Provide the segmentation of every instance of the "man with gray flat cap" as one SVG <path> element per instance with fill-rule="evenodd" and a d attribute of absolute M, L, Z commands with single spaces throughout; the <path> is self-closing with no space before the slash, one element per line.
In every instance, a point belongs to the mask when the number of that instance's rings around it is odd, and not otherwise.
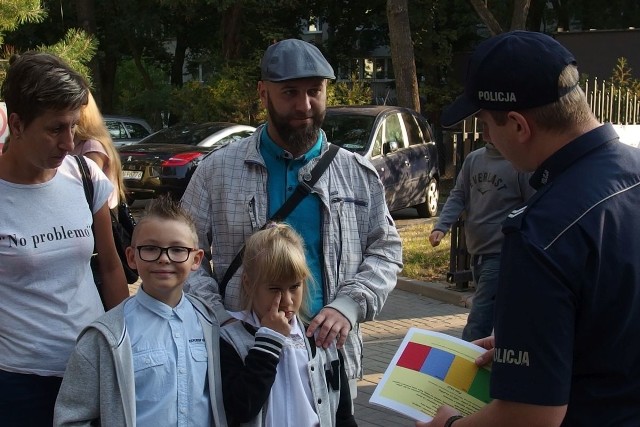
<path fill-rule="evenodd" d="M 401 241 L 385 203 L 383 187 L 373 166 L 361 156 L 339 148 L 315 184 L 307 185 L 314 173 L 313 168 L 332 150 L 321 127 L 325 116 L 327 80 L 335 78 L 333 68 L 313 44 L 289 38 L 269 46 L 261 60 L 261 79 L 258 84 L 259 96 L 268 113 L 268 122 L 259 127 L 252 136 L 230 144 L 212 153 L 198 166 L 181 201 L 194 218 L 201 245 L 211 256 L 213 272 L 205 265 L 188 279 L 187 290 L 202 296 L 212 304 L 223 302 L 225 308 L 235 311 L 242 310 L 241 269 L 236 270 L 238 255 L 248 237 L 266 224 L 291 196 L 297 194 L 300 182 L 311 191 L 283 218 L 276 219 L 289 223 L 304 239 L 307 260 L 314 278 L 309 283 L 308 322 L 307 336 L 315 336 L 316 345 L 326 348 L 336 339 L 339 348 L 344 346 L 346 371 L 350 379 L 362 377 L 362 339 L 358 324 L 373 319 L 381 310 L 402 266 Z M 356 397 L 354 381 L 351 396 Z"/>
<path fill-rule="evenodd" d="M 537 32 L 515 31 L 490 38 L 479 45 L 470 58 L 464 94 L 444 111 L 442 123 L 451 126 L 473 114 L 483 123 L 484 139 L 491 142 L 518 169 L 532 173 L 529 184 L 538 191 L 523 206 L 510 212 L 501 229 L 504 234 L 494 315 L 494 336 L 475 341 L 489 351 L 475 362 L 480 365 L 492 361 L 490 385 L 491 402 L 470 415 L 469 406 L 460 402 L 456 409 L 446 406 L 439 408 L 433 421 L 416 425 L 432 427 L 473 427 L 640 426 L 640 244 L 640 216 L 637 209 L 640 198 L 640 150 L 621 143 L 610 123 L 602 124 L 594 117 L 580 84 L 575 57 L 552 37 Z M 457 410 L 467 413 L 463 418 Z"/>

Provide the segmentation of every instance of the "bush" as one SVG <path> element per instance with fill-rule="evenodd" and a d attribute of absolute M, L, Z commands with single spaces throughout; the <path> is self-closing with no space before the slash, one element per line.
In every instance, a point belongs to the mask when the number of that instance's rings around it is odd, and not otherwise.
<path fill-rule="evenodd" d="M 227 121 L 246 124 L 255 124 L 263 121 L 266 116 L 259 107 L 259 101 L 256 89 L 257 78 L 253 74 L 252 67 L 246 65 L 228 66 L 206 83 L 194 81 L 188 82 L 181 88 L 172 89 L 170 106 L 172 114 L 178 115 L 181 122 Z"/>
<path fill-rule="evenodd" d="M 373 93 L 368 83 L 367 83 L 352 76 L 351 80 L 348 82 L 341 82 L 329 83 L 327 86 L 327 106 L 340 105 L 360 105 L 371 104 L 372 102 Z"/>

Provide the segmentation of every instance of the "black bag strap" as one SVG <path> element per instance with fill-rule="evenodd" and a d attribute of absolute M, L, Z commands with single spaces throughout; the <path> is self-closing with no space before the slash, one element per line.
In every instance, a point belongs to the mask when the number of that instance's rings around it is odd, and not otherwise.
<path fill-rule="evenodd" d="M 306 196 L 311 193 L 313 187 L 328 167 L 339 150 L 340 146 L 333 144 L 329 144 L 328 150 L 320 159 L 308 175 L 303 176 L 303 179 L 295 188 L 294 192 L 274 214 L 267 221 L 261 228 L 262 229 L 271 222 L 279 222 L 285 219 Z M 242 263 L 242 258 L 244 251 L 244 244 L 227 269 L 222 280 L 219 284 L 219 295 L 224 298 L 227 285 Z"/>
<path fill-rule="evenodd" d="M 74 155 L 75 158 L 78 164 L 82 179 L 84 188 L 85 196 L 89 205 L 92 214 L 93 216 L 93 208 L 94 188 L 92 180 L 91 181 L 88 165 L 85 160 L 83 156 L 79 155 Z"/>

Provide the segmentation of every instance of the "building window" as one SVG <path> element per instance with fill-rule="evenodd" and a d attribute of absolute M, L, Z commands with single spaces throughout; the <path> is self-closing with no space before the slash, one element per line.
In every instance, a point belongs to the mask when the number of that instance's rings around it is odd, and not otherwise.
<path fill-rule="evenodd" d="M 348 66 L 342 65 L 338 67 L 338 78 L 342 80 L 349 80 L 353 77 L 366 80 L 393 80 L 394 78 L 392 63 L 391 58 L 379 57 L 377 58 L 355 58 L 350 61 Z"/>

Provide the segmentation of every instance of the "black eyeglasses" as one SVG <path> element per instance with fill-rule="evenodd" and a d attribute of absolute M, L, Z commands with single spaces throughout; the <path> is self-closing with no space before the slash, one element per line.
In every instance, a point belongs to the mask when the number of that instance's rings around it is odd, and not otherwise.
<path fill-rule="evenodd" d="M 136 248 L 140 257 L 143 261 L 150 262 L 156 261 L 161 257 L 163 253 L 166 253 L 170 261 L 177 263 L 182 263 L 188 260 L 190 253 L 198 250 L 191 248 L 178 246 L 162 247 L 151 245 L 138 245 Z"/>

